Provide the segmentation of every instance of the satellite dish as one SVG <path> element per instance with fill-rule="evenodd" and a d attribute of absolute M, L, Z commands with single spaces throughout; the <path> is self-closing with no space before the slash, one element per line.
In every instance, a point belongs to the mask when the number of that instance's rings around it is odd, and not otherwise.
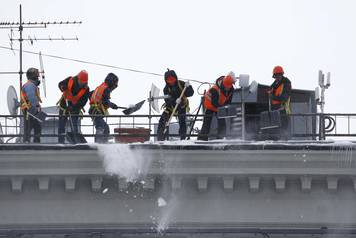
<path fill-rule="evenodd" d="M 249 86 L 249 75 L 247 74 L 240 74 L 238 78 L 239 78 L 239 85 L 241 88 L 245 88 Z"/>
<path fill-rule="evenodd" d="M 251 93 L 255 93 L 257 91 L 258 87 L 258 83 L 254 80 L 253 80 L 249 87 L 249 92 Z"/>
<path fill-rule="evenodd" d="M 43 65 L 43 61 L 41 51 L 39 53 L 40 69 L 40 74 L 42 79 L 42 83 L 44 95 L 45 99 L 46 97 L 46 85 L 45 74 Z"/>
<path fill-rule="evenodd" d="M 159 94 L 160 89 L 156 86 L 153 84 L 152 83 L 151 90 L 151 97 L 152 101 L 151 105 L 152 109 L 156 111 L 157 113 L 161 113 L 160 112 L 158 104 L 158 100 Z"/>
<path fill-rule="evenodd" d="M 7 102 L 10 115 L 18 115 L 18 109 L 20 105 L 15 88 L 11 84 L 8 89 L 7 92 Z"/>

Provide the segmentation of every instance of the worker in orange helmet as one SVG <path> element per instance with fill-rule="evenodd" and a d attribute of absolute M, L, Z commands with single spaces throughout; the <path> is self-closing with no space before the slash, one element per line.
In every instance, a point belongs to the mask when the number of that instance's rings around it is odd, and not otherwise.
<path fill-rule="evenodd" d="M 288 78 L 284 76 L 284 70 L 282 66 L 275 66 L 273 70 L 273 75 L 271 76 L 275 79 L 270 87 L 269 94 L 269 98 L 271 105 L 271 110 L 279 110 L 281 115 L 281 129 L 280 138 L 284 139 L 288 139 L 290 134 L 289 123 L 290 120 L 289 115 L 291 112 L 290 106 L 291 92 L 292 87 L 291 82 Z"/>
<path fill-rule="evenodd" d="M 209 135 L 211 123 L 214 115 L 215 117 L 219 107 L 224 106 L 231 103 L 234 88 L 233 86 L 236 81 L 235 73 L 231 71 L 226 76 L 222 76 L 217 79 L 215 84 L 205 93 L 203 101 L 205 109 L 205 113 L 201 130 L 198 136 L 198 140 L 203 140 L 207 141 Z M 218 119 L 218 138 L 223 138 L 226 134 L 226 124 L 225 119 Z"/>
<path fill-rule="evenodd" d="M 65 130 L 68 116 L 70 116 L 70 120 L 72 120 L 73 129 L 73 133 L 78 133 L 79 131 L 78 127 L 79 119 L 80 114 L 87 102 L 89 97 L 88 76 L 88 72 L 82 69 L 76 76 L 72 76 L 68 77 L 59 83 L 58 86 L 61 92 L 62 92 L 62 96 L 58 102 L 59 108 L 60 108 L 59 113 L 58 139 L 58 143 L 65 143 Z"/>

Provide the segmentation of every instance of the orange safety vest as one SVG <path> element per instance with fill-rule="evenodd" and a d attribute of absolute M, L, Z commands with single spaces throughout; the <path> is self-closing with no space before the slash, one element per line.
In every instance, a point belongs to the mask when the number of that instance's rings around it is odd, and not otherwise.
<path fill-rule="evenodd" d="M 271 104 L 274 105 L 281 105 L 281 108 L 285 110 L 287 114 L 291 114 L 290 101 L 290 97 L 286 100 L 288 101 L 283 102 L 279 100 L 271 100 Z M 272 92 L 274 96 L 279 96 L 283 93 L 284 85 L 282 82 L 275 90 L 274 88 Z"/>
<path fill-rule="evenodd" d="M 104 106 L 102 103 L 103 96 L 104 92 L 108 87 L 108 86 L 105 82 L 98 86 L 92 94 L 90 100 L 90 105 L 95 107 L 104 108 L 106 111 L 108 108 L 108 106 Z"/>
<path fill-rule="evenodd" d="M 88 88 L 83 88 L 79 90 L 79 91 L 75 96 L 72 94 L 72 90 L 74 83 L 74 82 L 73 78 L 70 78 L 69 80 L 67 89 L 63 92 L 63 95 L 64 99 L 73 104 L 77 104 L 80 99 L 82 98 L 85 93 L 87 89 Z"/>
<path fill-rule="evenodd" d="M 280 96 L 282 94 L 284 86 L 284 84 L 280 84 L 276 89 L 273 89 L 273 95 L 276 96 Z M 272 100 L 271 103 L 273 105 L 278 105 L 282 103 L 281 101 L 277 100 Z"/>
<path fill-rule="evenodd" d="M 214 89 L 218 92 L 219 98 L 218 102 L 220 107 L 221 106 L 224 105 L 227 100 L 231 97 L 232 93 L 230 93 L 226 96 L 222 93 L 219 87 L 215 84 L 205 93 L 204 100 L 204 106 L 205 108 L 215 112 L 219 111 L 218 110 L 212 103 L 212 97 L 211 90 Z"/>

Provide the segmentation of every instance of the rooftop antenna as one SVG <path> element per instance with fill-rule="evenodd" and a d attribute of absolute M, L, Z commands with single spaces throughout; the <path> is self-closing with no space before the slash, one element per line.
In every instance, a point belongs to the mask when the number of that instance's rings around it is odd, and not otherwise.
<path fill-rule="evenodd" d="M 78 37 L 72 38 L 62 38 L 64 37 L 56 38 L 38 38 L 34 37 L 34 38 L 29 37 L 24 39 L 23 36 L 23 30 L 26 28 L 47 28 L 48 25 L 68 25 L 81 24 L 81 21 L 68 21 L 38 22 L 24 22 L 22 19 L 22 6 L 20 3 L 19 10 L 19 22 L 0 22 L 0 29 L 10 29 L 11 33 L 9 36 L 10 38 L 10 43 L 11 49 L 14 41 L 18 41 L 20 46 L 19 53 L 20 51 L 19 58 L 19 72 L 0 72 L 0 74 L 19 74 L 20 89 L 21 91 L 22 85 L 23 65 L 22 66 L 23 60 L 23 56 L 22 58 L 23 52 L 22 45 L 23 41 L 29 41 L 32 45 L 34 41 L 43 41 L 48 40 L 53 41 L 62 40 L 60 41 L 69 40 L 78 40 Z M 19 38 L 14 38 L 13 29 L 18 29 L 19 33 Z"/>
<path fill-rule="evenodd" d="M 315 90 L 315 95 L 316 103 L 321 106 L 320 107 L 319 132 L 319 139 L 321 140 L 325 140 L 325 132 L 329 132 L 326 130 L 330 129 L 332 122 L 335 123 L 334 119 L 330 117 L 326 116 L 325 118 L 324 114 L 325 96 L 325 90 L 329 88 L 331 84 L 330 81 L 330 76 L 331 78 L 330 72 L 327 73 L 326 80 L 326 84 L 325 81 L 325 74 L 320 70 L 319 69 L 318 76 L 318 82 L 319 86 L 321 89 L 321 94 L 320 94 L 318 86 Z M 325 119 L 329 120 L 329 125 L 325 126 Z"/>
<path fill-rule="evenodd" d="M 318 86 L 315 90 L 315 97 L 318 105 L 320 105 L 320 109 L 321 113 L 324 113 L 325 97 L 325 90 L 329 88 L 331 84 L 330 81 L 331 74 L 328 71 L 326 78 L 326 84 L 325 81 L 325 74 L 320 70 L 319 69 L 318 78 L 318 82 L 319 86 L 321 89 L 321 94 L 320 94 Z"/>

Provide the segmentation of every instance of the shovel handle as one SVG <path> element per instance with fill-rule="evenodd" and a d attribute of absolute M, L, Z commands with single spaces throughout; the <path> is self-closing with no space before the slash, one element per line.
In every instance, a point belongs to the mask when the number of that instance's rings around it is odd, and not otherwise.
<path fill-rule="evenodd" d="M 70 111 L 68 109 L 69 124 L 70 123 L 71 130 L 74 134 L 74 127 L 71 115 Z M 68 100 L 65 100 L 67 108 L 68 108 L 68 104 L 69 106 L 68 101 Z"/>
<path fill-rule="evenodd" d="M 271 96 L 269 93 L 268 100 L 269 108 L 269 112 L 271 112 Z"/>
<path fill-rule="evenodd" d="M 178 106 L 177 102 L 171 114 L 169 119 L 166 124 L 165 127 L 163 134 L 165 134 L 170 123 L 170 122 L 174 115 L 179 105 Z M 183 89 L 179 98 L 181 100 L 187 88 L 186 85 Z"/>
<path fill-rule="evenodd" d="M 39 122 L 42 123 L 43 123 L 43 121 L 31 113 L 27 111 L 28 115 L 29 115 Z"/>

